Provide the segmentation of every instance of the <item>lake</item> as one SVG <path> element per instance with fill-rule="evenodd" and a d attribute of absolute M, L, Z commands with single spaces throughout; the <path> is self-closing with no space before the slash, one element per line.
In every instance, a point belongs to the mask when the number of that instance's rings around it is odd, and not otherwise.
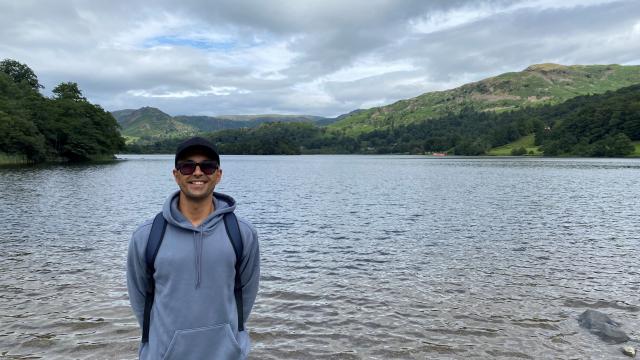
<path fill-rule="evenodd" d="M 223 180 L 216 190 L 233 196 L 238 202 L 237 213 L 253 222 L 259 231 L 262 262 L 261 288 L 248 325 L 253 339 L 252 359 L 541 359 L 625 359 L 618 345 L 608 345 L 578 326 L 577 316 L 589 307 L 609 314 L 633 338 L 640 339 L 640 252 L 639 247 L 640 159 L 465 158 L 413 156 L 222 156 Z M 177 188 L 172 177 L 173 157 L 168 155 L 126 156 L 124 160 L 105 164 L 0 168 L 0 359 L 135 359 L 140 333 L 130 309 L 126 290 L 125 261 L 128 242 L 135 227 L 159 211 L 165 198 Z"/>

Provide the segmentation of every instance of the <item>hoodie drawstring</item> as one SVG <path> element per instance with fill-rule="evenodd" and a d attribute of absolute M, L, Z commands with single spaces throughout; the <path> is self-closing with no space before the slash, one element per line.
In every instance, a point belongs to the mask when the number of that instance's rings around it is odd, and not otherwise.
<path fill-rule="evenodd" d="M 193 232 L 194 245 L 195 267 L 196 276 L 195 289 L 199 288 L 201 280 L 201 261 L 202 257 L 203 239 L 203 230 L 201 225 L 198 229 L 199 229 L 199 237 L 196 237 L 196 231 Z"/>

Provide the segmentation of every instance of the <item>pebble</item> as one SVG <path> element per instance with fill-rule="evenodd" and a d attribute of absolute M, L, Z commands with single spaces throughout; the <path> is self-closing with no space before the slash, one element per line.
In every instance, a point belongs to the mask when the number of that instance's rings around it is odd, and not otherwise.
<path fill-rule="evenodd" d="M 624 346 L 622 350 L 623 354 L 624 354 L 631 357 L 635 357 L 636 353 L 636 349 L 634 347 L 630 346 Z"/>

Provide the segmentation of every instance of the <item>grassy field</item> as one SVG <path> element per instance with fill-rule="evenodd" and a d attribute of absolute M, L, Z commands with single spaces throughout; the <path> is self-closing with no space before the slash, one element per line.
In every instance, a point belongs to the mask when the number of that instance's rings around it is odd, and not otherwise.
<path fill-rule="evenodd" d="M 0 165 L 13 165 L 28 164 L 30 163 L 25 156 L 17 155 L 10 155 L 3 153 L 0 152 Z"/>
<path fill-rule="evenodd" d="M 122 135 L 122 136 L 125 140 L 125 143 L 128 145 L 137 142 L 140 138 L 141 137 L 126 135 Z"/>
<path fill-rule="evenodd" d="M 497 156 L 511 156 L 511 150 L 518 148 L 523 147 L 527 150 L 527 154 L 530 155 L 529 152 L 533 150 L 533 155 L 539 156 L 543 154 L 539 149 L 539 147 L 534 145 L 534 135 L 532 134 L 521 138 L 513 142 L 499 147 L 493 148 L 488 151 L 488 155 Z M 636 147 L 636 151 L 638 151 L 638 147 Z"/>

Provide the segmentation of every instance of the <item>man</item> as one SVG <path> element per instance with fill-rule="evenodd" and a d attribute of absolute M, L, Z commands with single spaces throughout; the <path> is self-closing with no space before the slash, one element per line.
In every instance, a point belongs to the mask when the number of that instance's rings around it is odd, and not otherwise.
<path fill-rule="evenodd" d="M 179 189 L 166 200 L 161 213 L 154 219 L 145 222 L 135 231 L 129 245 L 127 268 L 127 283 L 131 306 L 144 333 L 139 352 L 140 359 L 217 359 L 245 359 L 249 353 L 250 339 L 243 325 L 250 313 L 257 293 L 259 280 L 259 253 L 256 229 L 245 220 L 232 216 L 236 203 L 231 197 L 214 191 L 222 176 L 220 158 L 213 145 L 205 139 L 196 137 L 187 140 L 179 145 L 176 152 L 173 174 Z"/>

